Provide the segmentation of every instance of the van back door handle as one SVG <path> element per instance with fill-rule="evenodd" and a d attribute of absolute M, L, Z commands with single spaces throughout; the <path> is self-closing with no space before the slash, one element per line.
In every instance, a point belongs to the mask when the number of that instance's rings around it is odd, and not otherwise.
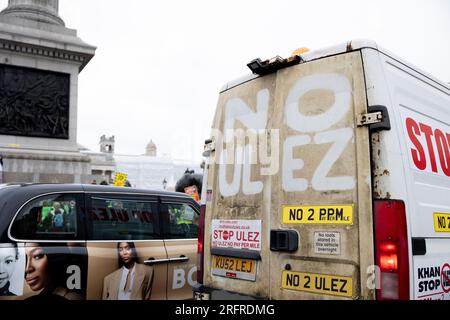
<path fill-rule="evenodd" d="M 289 252 L 293 252 L 297 251 L 298 247 L 298 233 L 294 230 L 270 230 L 270 250 L 272 251 Z"/>
<path fill-rule="evenodd" d="M 165 263 L 169 262 L 170 259 L 159 259 L 149 258 L 149 259 L 144 261 L 144 264 L 147 265 L 153 265 L 158 264 Z"/>

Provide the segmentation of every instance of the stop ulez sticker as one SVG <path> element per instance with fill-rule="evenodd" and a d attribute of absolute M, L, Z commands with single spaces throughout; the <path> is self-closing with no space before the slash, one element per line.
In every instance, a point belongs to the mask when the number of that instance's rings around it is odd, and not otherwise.
<path fill-rule="evenodd" d="M 261 249 L 261 220 L 213 220 L 211 233 L 212 237 L 212 247 L 219 248 L 225 248 L 244 249 L 260 251 Z"/>

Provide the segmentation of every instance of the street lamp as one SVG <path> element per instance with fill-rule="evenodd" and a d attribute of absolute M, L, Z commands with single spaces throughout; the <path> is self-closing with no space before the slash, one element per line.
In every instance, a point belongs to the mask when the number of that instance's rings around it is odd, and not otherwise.
<path fill-rule="evenodd" d="M 167 183 L 166 179 L 164 178 L 164 179 L 162 182 L 164 191 L 166 189 Z"/>

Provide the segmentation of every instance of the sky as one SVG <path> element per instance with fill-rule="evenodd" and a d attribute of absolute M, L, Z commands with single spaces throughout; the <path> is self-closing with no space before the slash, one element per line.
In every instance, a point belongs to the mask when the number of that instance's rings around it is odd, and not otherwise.
<path fill-rule="evenodd" d="M 96 55 L 79 76 L 78 99 L 78 143 L 95 151 L 99 150 L 100 135 L 115 136 L 117 153 L 135 155 L 144 153 L 146 144 L 152 139 L 158 147 L 158 155 L 168 155 L 173 158 L 201 162 L 204 141 L 209 135 L 220 89 L 227 82 L 249 73 L 247 63 L 256 58 L 268 59 L 277 55 L 288 57 L 296 48 L 305 47 L 313 50 L 361 38 L 374 40 L 381 46 L 439 79 L 450 83 L 450 0 L 316 0 L 312 1 L 268 0 L 229 0 L 225 1 L 207 0 L 60 0 L 59 14 L 69 28 L 78 30 L 78 36 L 86 42 L 97 47 Z M 0 8 L 6 7 L 8 1 L 0 0 Z"/>

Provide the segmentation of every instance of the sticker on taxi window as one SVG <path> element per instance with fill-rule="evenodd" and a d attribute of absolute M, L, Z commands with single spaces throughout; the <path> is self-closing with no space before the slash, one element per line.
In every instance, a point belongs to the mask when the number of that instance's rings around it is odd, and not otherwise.
<path fill-rule="evenodd" d="M 302 291 L 311 293 L 347 297 L 352 297 L 352 277 L 347 277 L 339 276 L 308 273 L 301 272 L 283 271 L 282 274 L 282 288 L 291 290 Z"/>
<path fill-rule="evenodd" d="M 316 205 L 314 206 L 283 206 L 282 211 L 282 223 L 285 224 L 344 224 L 349 225 L 353 224 L 353 205 Z"/>
<path fill-rule="evenodd" d="M 450 213 L 439 213 L 435 212 L 434 214 L 433 212 L 434 220 L 434 226 L 435 232 L 450 232 Z"/>

